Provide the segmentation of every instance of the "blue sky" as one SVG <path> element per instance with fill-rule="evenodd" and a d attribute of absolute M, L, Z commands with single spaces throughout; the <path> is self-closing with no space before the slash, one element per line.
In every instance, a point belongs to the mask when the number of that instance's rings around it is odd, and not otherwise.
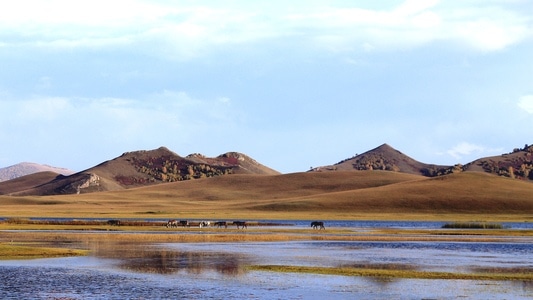
<path fill-rule="evenodd" d="M 182 156 L 194 153 L 214 156 L 231 151 L 243 152 L 259 162 L 284 173 L 306 171 L 311 167 L 331 164 L 386 143 L 421 162 L 443 164 L 467 163 L 477 158 L 501 154 L 533 142 L 533 4 L 532 0 L 386 1 L 159 1 L 117 0 L 110 1 L 20 0 L 0 5 L 0 168 L 26 161 L 68 168 L 80 171 L 129 151 L 155 149 L 163 145 Z"/>

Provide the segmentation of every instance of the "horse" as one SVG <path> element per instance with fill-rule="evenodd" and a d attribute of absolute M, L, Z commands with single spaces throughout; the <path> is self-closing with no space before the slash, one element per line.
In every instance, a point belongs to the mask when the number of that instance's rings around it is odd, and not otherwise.
<path fill-rule="evenodd" d="M 238 230 L 240 226 L 241 228 L 242 229 L 247 228 L 247 225 L 245 221 L 234 221 L 233 224 L 236 225 L 236 226 Z"/>
<path fill-rule="evenodd" d="M 214 226 L 218 226 L 216 227 L 219 228 L 223 227 L 227 228 L 227 222 L 225 221 L 218 221 L 214 223 Z"/>
<path fill-rule="evenodd" d="M 311 227 L 314 229 L 323 229 L 325 230 L 324 222 L 318 221 L 315 221 L 311 222 Z"/>
<path fill-rule="evenodd" d="M 179 223 L 180 226 L 186 227 L 190 227 L 190 225 L 188 221 L 184 220 L 180 220 Z"/>
<path fill-rule="evenodd" d="M 175 220 L 169 220 L 166 225 L 167 228 L 171 228 L 176 227 L 178 226 L 178 222 Z"/>
<path fill-rule="evenodd" d="M 113 226 L 120 226 L 121 224 L 120 220 L 108 220 L 107 223 L 108 225 Z"/>
<path fill-rule="evenodd" d="M 210 221 L 201 221 L 199 224 L 199 226 L 200 228 L 205 227 L 209 227 L 210 225 Z"/>

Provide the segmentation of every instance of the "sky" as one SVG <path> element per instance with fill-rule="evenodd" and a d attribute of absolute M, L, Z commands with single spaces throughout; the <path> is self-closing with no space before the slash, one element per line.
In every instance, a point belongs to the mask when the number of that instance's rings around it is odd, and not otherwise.
<path fill-rule="evenodd" d="M 164 146 L 182 156 L 198 152 L 211 158 L 230 151 L 240 152 L 282 173 L 302 172 L 314 167 L 333 164 L 386 143 L 418 161 L 444 165 L 465 164 L 478 158 L 506 153 L 533 142 L 533 0 L 497 0 L 315 1 L 311 0 L 235 1 L 49 0 L 17 0 L 0 4 L 0 168 L 23 162 L 32 162 L 81 171 L 130 151 L 155 149 Z"/>

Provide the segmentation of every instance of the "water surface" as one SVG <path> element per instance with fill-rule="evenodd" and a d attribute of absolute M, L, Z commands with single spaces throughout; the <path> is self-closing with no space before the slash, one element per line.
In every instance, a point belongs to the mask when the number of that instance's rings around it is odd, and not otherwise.
<path fill-rule="evenodd" d="M 533 295 L 533 286 L 532 282 L 507 281 L 388 279 L 308 274 L 249 271 L 244 267 L 251 264 L 277 264 L 318 266 L 365 265 L 394 265 L 426 270 L 471 272 L 477 268 L 489 266 L 498 268 L 527 267 L 533 269 L 533 254 L 529 243 L 515 242 L 503 243 L 409 242 L 363 242 L 300 241 L 296 242 L 226 243 L 184 243 L 135 245 L 122 243 L 93 245 L 93 256 L 19 261 L 0 261 L 0 299 L 207 299 L 225 299 L 234 298 L 257 299 L 424 299 L 531 299 Z"/>

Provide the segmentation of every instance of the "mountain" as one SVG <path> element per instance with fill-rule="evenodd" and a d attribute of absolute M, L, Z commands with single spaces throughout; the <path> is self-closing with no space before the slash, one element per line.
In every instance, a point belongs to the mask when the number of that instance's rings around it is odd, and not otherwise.
<path fill-rule="evenodd" d="M 0 182 L 0 195 L 19 193 L 27 190 L 50 182 L 58 178 L 62 178 L 62 175 L 49 171 L 45 171 L 22 176 L 11 180 Z"/>
<path fill-rule="evenodd" d="M 183 158 L 163 146 L 155 150 L 127 152 L 114 159 L 106 161 L 92 168 L 67 176 L 58 176 L 43 184 L 41 175 L 37 180 L 38 175 L 27 177 L 24 181 L 14 182 L 9 181 L 0 183 L 0 194 L 21 195 L 47 195 L 74 194 L 107 191 L 114 191 L 156 184 L 232 174 L 243 174 L 276 175 L 280 173 L 261 164 L 246 155 L 236 152 L 229 152 L 214 158 L 210 158 L 199 154 L 191 154 Z M 14 186 L 18 187 L 17 191 Z"/>
<path fill-rule="evenodd" d="M 480 171 L 495 174 L 501 176 L 526 180 L 533 180 L 533 145 L 529 146 L 527 144 L 522 148 L 516 148 L 510 153 L 497 156 L 487 157 L 478 159 L 464 166 L 464 171 Z"/>
<path fill-rule="evenodd" d="M 3 168 L 0 168 L 0 182 L 9 180 L 17 178 L 23 176 L 40 172 L 53 172 L 59 174 L 66 175 L 70 175 L 76 173 L 73 171 L 68 169 L 55 167 L 46 165 L 37 164 L 37 163 L 24 162 Z"/>
<path fill-rule="evenodd" d="M 381 170 L 398 172 L 426 176 L 430 177 L 448 174 L 453 172 L 456 167 L 422 163 L 406 155 L 387 144 L 384 144 L 376 148 L 342 161 L 333 165 L 324 166 L 312 169 L 311 171 L 342 171 L 365 170 Z"/>
<path fill-rule="evenodd" d="M 457 164 L 452 166 L 428 164 L 417 161 L 397 150 L 387 144 L 383 145 L 359 155 L 344 160 L 336 164 L 324 166 L 312 169 L 311 171 L 343 171 L 366 170 L 381 170 L 412 174 L 421 175 L 428 177 L 433 177 L 462 172 L 484 172 L 504 177 L 508 177 L 528 181 L 533 179 L 533 145 L 526 145 L 522 148 L 515 148 L 512 152 L 496 156 L 480 158 L 473 161 L 465 165 Z"/>
<path fill-rule="evenodd" d="M 47 215 L 74 212 L 100 217 L 107 215 L 121 214 L 137 216 L 141 215 L 162 217 L 229 218 L 266 218 L 318 218 L 329 213 L 337 219 L 361 218 L 363 213 L 392 213 L 401 218 L 398 214 L 425 214 L 456 213 L 468 215 L 473 213 L 492 214 L 519 214 L 531 222 L 533 210 L 533 183 L 480 172 L 461 172 L 435 177 L 428 177 L 398 172 L 380 171 L 340 171 L 335 172 L 305 172 L 275 175 L 240 174 L 146 186 L 115 192 L 105 192 L 72 196 L 36 197 L 0 197 L 3 210 L 34 211 Z"/>
<path fill-rule="evenodd" d="M 83 171 L 66 176 L 51 172 L 36 173 L 0 183 L 0 195 L 49 195 L 76 194 L 109 191 L 115 191 L 174 182 L 233 174 L 254 175 L 280 175 L 280 173 L 259 163 L 242 153 L 230 152 L 214 157 L 208 157 L 197 153 L 182 157 L 163 146 L 157 149 L 127 152 L 118 157 Z M 406 155 L 386 143 L 376 148 L 333 165 L 324 166 L 312 169 L 312 173 L 332 171 L 348 171 L 346 172 L 373 170 L 388 173 L 402 173 L 426 177 L 434 177 L 463 172 L 482 172 L 529 181 L 533 179 L 533 145 L 515 149 L 510 153 L 492 157 L 481 158 L 465 165 L 448 166 L 422 163 Z M 366 176 L 370 176 L 371 172 L 361 172 Z"/>

